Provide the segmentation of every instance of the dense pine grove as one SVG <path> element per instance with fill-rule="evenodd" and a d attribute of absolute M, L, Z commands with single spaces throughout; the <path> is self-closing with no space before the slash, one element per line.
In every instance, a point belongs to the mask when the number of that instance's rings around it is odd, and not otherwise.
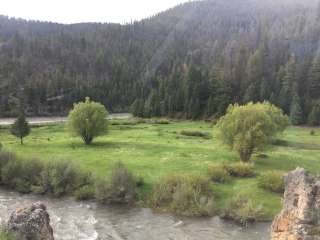
<path fill-rule="evenodd" d="M 12 116 L 16 114 L 22 101 L 28 115 L 64 114 L 71 108 L 73 103 L 82 100 L 87 96 L 96 101 L 102 102 L 111 112 L 132 111 L 135 115 L 144 117 L 159 116 L 181 117 L 193 119 L 204 118 L 215 118 L 222 115 L 230 103 L 242 103 L 267 100 L 282 108 L 290 117 L 292 124 L 303 124 L 320 125 L 320 3 L 315 0 L 263 0 L 207 0 L 186 3 L 145 20 L 124 25 L 116 24 L 99 24 L 87 23 L 68 25 L 8 18 L 4 16 L 0 16 L 0 116 Z"/>

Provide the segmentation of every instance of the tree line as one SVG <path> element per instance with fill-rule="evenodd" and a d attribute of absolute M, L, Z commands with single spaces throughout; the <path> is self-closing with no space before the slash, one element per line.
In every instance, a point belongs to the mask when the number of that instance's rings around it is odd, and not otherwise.
<path fill-rule="evenodd" d="M 132 111 L 137 117 L 165 116 L 194 119 L 205 118 L 217 118 L 224 114 L 229 104 L 268 101 L 283 109 L 293 124 L 301 124 L 320 125 L 320 53 L 319 49 L 320 35 L 320 6 L 317 1 L 309 0 L 301 2 L 294 0 L 279 1 L 273 0 L 262 1 L 254 0 L 237 1 L 207 0 L 186 3 L 144 20 L 123 25 L 117 24 L 83 24 L 67 25 L 30 21 L 0 17 L 0 113 L 3 117 L 17 115 L 19 102 L 23 101 L 28 115 L 66 114 L 71 108 L 73 103 L 81 100 L 88 96 L 92 99 L 100 102 L 112 112 Z"/>

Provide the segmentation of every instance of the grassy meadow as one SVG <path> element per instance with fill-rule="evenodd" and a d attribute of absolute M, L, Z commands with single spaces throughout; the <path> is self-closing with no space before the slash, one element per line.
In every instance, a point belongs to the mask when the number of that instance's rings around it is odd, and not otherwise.
<path fill-rule="evenodd" d="M 144 193 L 149 192 L 154 184 L 158 182 L 160 177 L 169 173 L 191 173 L 206 174 L 208 166 L 225 162 L 239 162 L 239 157 L 227 147 L 222 144 L 217 137 L 217 130 L 211 123 L 191 121 L 179 121 L 168 124 L 162 124 L 142 123 L 134 125 L 119 124 L 120 120 L 117 125 L 110 125 L 108 135 L 97 138 L 91 146 L 84 145 L 80 138 L 71 137 L 66 131 L 63 124 L 39 126 L 32 128 L 32 133 L 24 140 L 25 144 L 21 146 L 19 141 L 10 134 L 8 128 L 3 127 L 0 131 L 0 141 L 5 149 L 16 153 L 20 156 L 26 158 L 35 157 L 45 161 L 63 160 L 76 162 L 79 166 L 90 171 L 97 177 L 102 177 L 109 174 L 111 165 L 118 161 L 122 161 L 134 174 L 143 177 L 145 181 Z M 311 128 L 297 127 L 289 127 L 273 146 L 261 153 L 254 155 L 253 160 L 258 174 L 267 170 L 274 170 L 286 172 L 294 169 L 298 166 L 303 167 L 316 174 L 320 169 L 320 129 L 315 129 L 315 135 L 310 134 Z M 268 219 L 275 215 L 281 208 L 281 194 L 270 193 L 257 187 L 257 178 L 239 179 L 235 177 L 232 181 L 222 184 L 212 184 L 215 195 L 217 207 L 221 211 L 229 199 L 236 194 L 242 193 L 250 197 L 256 202 L 261 204 Z M 180 133 L 184 130 L 195 130 L 210 133 L 213 138 L 185 136 Z"/>

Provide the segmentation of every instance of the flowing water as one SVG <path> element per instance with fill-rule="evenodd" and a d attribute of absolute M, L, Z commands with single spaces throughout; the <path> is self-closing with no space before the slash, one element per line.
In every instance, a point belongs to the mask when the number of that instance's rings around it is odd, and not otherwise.
<path fill-rule="evenodd" d="M 33 202 L 41 201 L 46 205 L 51 218 L 51 223 L 53 227 L 56 240 L 265 240 L 269 239 L 269 233 L 270 223 L 265 223 L 257 224 L 246 229 L 242 229 L 239 227 L 223 221 L 218 218 L 182 219 L 166 214 L 158 214 L 154 213 L 149 209 L 129 209 L 99 206 L 92 202 L 77 202 L 69 198 L 59 199 L 52 199 L 31 195 L 22 195 L 4 190 L 0 190 L 0 213 L 1 221 L 6 221 L 12 211 L 20 208 L 30 206 Z"/>

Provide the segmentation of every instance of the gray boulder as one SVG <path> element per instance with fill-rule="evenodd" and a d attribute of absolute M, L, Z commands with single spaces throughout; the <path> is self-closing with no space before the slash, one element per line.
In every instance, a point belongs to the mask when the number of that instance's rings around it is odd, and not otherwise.
<path fill-rule="evenodd" d="M 16 234 L 19 240 L 54 240 L 52 227 L 50 225 L 50 218 L 45 205 L 39 202 L 38 203 L 34 203 L 31 207 L 27 208 L 19 209 L 12 213 L 8 222 L 7 227 L 8 230 Z"/>

